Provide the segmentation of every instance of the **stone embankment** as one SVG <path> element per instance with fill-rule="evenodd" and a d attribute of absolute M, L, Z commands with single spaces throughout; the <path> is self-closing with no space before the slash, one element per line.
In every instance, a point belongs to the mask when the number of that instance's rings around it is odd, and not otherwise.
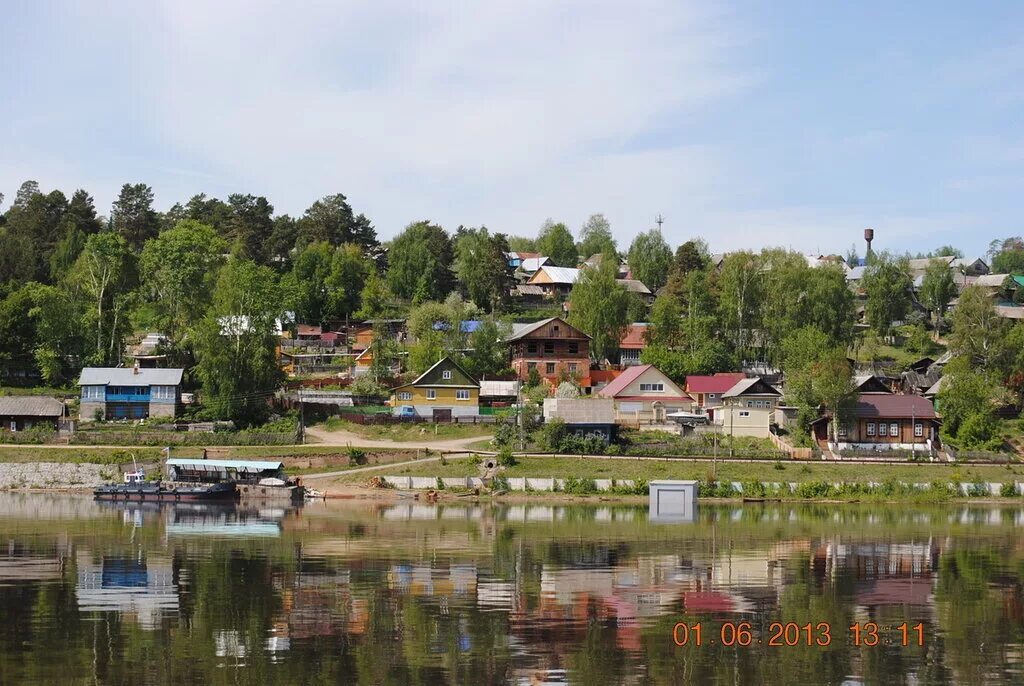
<path fill-rule="evenodd" d="M 23 463 L 0 463 L 0 490 L 22 489 L 26 488 L 41 489 L 90 489 L 116 479 L 117 475 L 117 467 L 112 465 L 103 465 L 84 463 L 50 463 L 27 462 Z"/>

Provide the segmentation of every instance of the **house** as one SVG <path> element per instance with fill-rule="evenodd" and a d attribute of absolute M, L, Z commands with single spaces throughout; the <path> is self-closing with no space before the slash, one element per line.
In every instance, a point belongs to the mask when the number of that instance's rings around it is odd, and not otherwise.
<path fill-rule="evenodd" d="M 775 418 L 775 408 L 781 401 L 782 394 L 761 378 L 743 378 L 722 395 L 722 407 L 712 408 L 709 412 L 712 422 L 721 427 L 723 433 L 734 436 L 752 436 L 766 439 L 770 433 L 770 427 Z"/>
<path fill-rule="evenodd" d="M 836 427 L 837 449 L 904 449 L 922 449 L 931 450 L 939 447 L 939 427 L 941 421 L 930 400 L 918 395 L 874 394 L 860 394 L 852 408 L 850 420 L 846 424 Z M 826 414 L 811 423 L 815 437 L 819 440 L 832 440 L 829 429 L 831 417 Z"/>
<path fill-rule="evenodd" d="M 646 346 L 646 341 L 645 337 L 650 325 L 646 323 L 633 323 L 627 327 L 620 341 L 619 352 L 619 364 L 625 366 L 641 365 L 641 353 Z"/>
<path fill-rule="evenodd" d="M 112 419 L 136 419 L 152 417 L 162 417 L 173 418 L 181 404 L 181 386 L 183 369 L 172 369 L 141 368 L 136 366 L 127 368 L 84 368 L 78 382 L 80 389 L 80 418 L 84 420 L 99 418 Z"/>
<path fill-rule="evenodd" d="M 539 287 L 547 297 L 566 298 L 579 277 L 580 270 L 573 268 L 557 267 L 549 265 L 543 265 L 527 280 L 527 285 Z"/>
<path fill-rule="evenodd" d="M 0 396 L 0 431 L 22 431 L 38 427 L 57 429 L 59 420 L 64 416 L 65 410 L 64 403 L 54 398 L 45 396 Z"/>
<path fill-rule="evenodd" d="M 973 258 L 956 258 L 951 261 L 950 266 L 953 270 L 959 274 L 967 276 L 980 276 L 990 273 L 990 266 L 978 256 Z"/>
<path fill-rule="evenodd" d="M 480 380 L 480 401 L 482 405 L 492 407 L 510 405 L 517 402 L 521 385 L 521 382 L 516 380 Z"/>
<path fill-rule="evenodd" d="M 395 413 L 400 414 L 402 406 L 413 406 L 416 415 L 438 421 L 445 421 L 462 416 L 475 416 L 479 414 L 480 384 L 452 359 L 445 356 L 413 381 L 395 388 L 390 401 Z"/>
<path fill-rule="evenodd" d="M 645 284 L 638 280 L 629 278 L 620 278 L 615 281 L 625 287 L 627 291 L 636 295 L 643 301 L 649 305 L 653 303 L 654 299 L 654 295 Z"/>
<path fill-rule="evenodd" d="M 617 431 L 613 399 L 569 398 L 545 398 L 544 403 L 544 418 L 546 422 L 557 418 L 564 422 L 569 433 L 581 438 L 599 438 L 607 442 L 615 441 Z"/>
<path fill-rule="evenodd" d="M 650 364 L 630 367 L 597 393 L 599 397 L 613 399 L 615 409 L 615 418 L 617 423 L 644 423 L 663 424 L 667 422 L 666 416 L 674 412 L 691 412 L 695 401 L 674 382 L 656 367 Z"/>
<path fill-rule="evenodd" d="M 508 267 L 514 270 L 522 268 L 526 271 L 536 271 L 536 267 L 532 270 L 525 269 L 523 265 L 532 260 L 542 259 L 547 260 L 538 253 L 534 252 L 519 252 L 513 251 L 506 253 Z"/>
<path fill-rule="evenodd" d="M 854 376 L 854 383 L 856 392 L 861 393 L 892 393 L 890 387 L 878 376 L 871 374 L 862 374 Z"/>
<path fill-rule="evenodd" d="M 323 335 L 323 331 L 321 326 L 305 324 L 297 324 L 296 333 L 297 340 L 304 341 L 319 341 Z"/>
<path fill-rule="evenodd" d="M 698 408 L 704 410 L 722 405 L 722 395 L 746 377 L 742 372 L 729 373 L 725 372 L 720 372 L 710 376 L 694 375 L 686 377 L 685 392 L 696 401 Z"/>
<path fill-rule="evenodd" d="M 510 347 L 511 366 L 521 381 L 528 381 L 531 369 L 536 369 L 540 376 L 553 384 L 564 378 L 572 378 L 583 388 L 590 388 L 590 360 L 589 353 L 590 337 L 561 318 L 555 317 L 524 325 L 514 326 L 513 334 L 506 340 Z"/>
<path fill-rule="evenodd" d="M 933 363 L 923 371 L 906 371 L 901 374 L 901 384 L 904 393 L 922 395 L 938 381 L 942 375 L 942 367 Z"/>

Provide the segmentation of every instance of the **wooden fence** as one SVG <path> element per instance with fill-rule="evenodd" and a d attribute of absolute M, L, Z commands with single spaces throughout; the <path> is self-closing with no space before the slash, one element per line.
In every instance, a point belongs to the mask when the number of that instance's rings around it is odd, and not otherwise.
<path fill-rule="evenodd" d="M 769 433 L 769 439 L 776 448 L 783 452 L 787 453 L 791 459 L 811 459 L 814 452 L 812 448 L 798 448 L 791 445 L 784 441 L 774 433 Z"/>

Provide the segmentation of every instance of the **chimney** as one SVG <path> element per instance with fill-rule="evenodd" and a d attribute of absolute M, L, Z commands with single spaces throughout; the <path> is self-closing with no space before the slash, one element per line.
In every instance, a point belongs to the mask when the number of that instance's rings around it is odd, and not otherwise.
<path fill-rule="evenodd" d="M 874 230 L 871 228 L 866 228 L 864 231 L 864 237 L 867 244 L 866 257 L 872 255 L 872 249 L 871 245 L 874 237 Z"/>

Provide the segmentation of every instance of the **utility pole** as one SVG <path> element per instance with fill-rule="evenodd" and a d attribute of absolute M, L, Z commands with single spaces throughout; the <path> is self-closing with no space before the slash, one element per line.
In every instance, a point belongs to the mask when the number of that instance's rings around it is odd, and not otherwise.
<path fill-rule="evenodd" d="M 656 218 L 656 222 L 658 226 L 659 231 L 661 231 L 664 220 L 663 216 L 659 213 Z"/>

